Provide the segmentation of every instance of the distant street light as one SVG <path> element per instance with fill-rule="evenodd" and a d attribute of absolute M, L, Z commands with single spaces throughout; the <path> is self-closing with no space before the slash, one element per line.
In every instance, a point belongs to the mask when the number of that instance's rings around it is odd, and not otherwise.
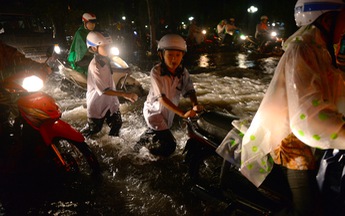
<path fill-rule="evenodd" d="M 258 8 L 254 6 L 250 6 L 247 10 L 248 13 L 256 13 L 258 10 Z"/>
<path fill-rule="evenodd" d="M 248 21 L 247 23 L 248 27 L 247 25 L 248 30 L 246 30 L 250 33 L 254 33 L 253 32 L 252 30 L 253 30 L 255 26 L 254 23 L 255 23 L 254 20 L 254 15 L 258 10 L 258 8 L 252 5 L 253 6 L 251 6 L 247 9 L 248 15 Z"/>

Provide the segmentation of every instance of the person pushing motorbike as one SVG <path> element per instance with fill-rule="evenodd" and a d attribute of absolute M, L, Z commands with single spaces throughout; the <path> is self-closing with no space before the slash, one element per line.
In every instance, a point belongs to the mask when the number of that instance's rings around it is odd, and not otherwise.
<path fill-rule="evenodd" d="M 345 4 L 343 0 L 298 0 L 295 6 L 294 14 L 296 25 L 300 27 L 284 44 L 285 51 L 276 68 L 275 73 L 257 112 L 254 117 L 252 123 L 243 137 L 241 161 L 241 173 L 245 176 L 255 185 L 259 187 L 273 168 L 273 164 L 277 164 L 283 170 L 290 187 L 292 198 L 289 208 L 285 209 L 282 215 L 316 215 L 321 212 L 318 208 L 326 205 L 317 205 L 318 192 L 316 188 L 316 178 L 317 158 L 315 154 L 315 149 L 345 149 L 345 125 L 344 121 L 345 109 L 345 89 L 343 72 L 337 68 L 334 47 L 340 40 L 345 31 Z"/>
<path fill-rule="evenodd" d="M 86 41 L 87 47 L 94 53 L 94 57 L 90 63 L 88 70 L 86 99 L 87 103 L 87 110 L 88 122 L 86 127 L 81 131 L 86 137 L 98 133 L 102 128 L 105 120 L 110 128 L 109 136 L 119 136 L 119 132 L 122 125 L 122 121 L 121 114 L 119 110 L 120 102 L 119 104 L 118 96 L 122 97 L 134 103 L 138 98 L 137 94 L 131 93 L 116 91 L 116 86 L 112 77 L 112 73 L 109 56 L 110 52 L 110 48 L 109 46 L 112 42 L 112 40 L 108 33 L 92 31 L 87 36 Z"/>
<path fill-rule="evenodd" d="M 89 32 L 94 30 L 96 26 L 97 18 L 96 20 L 96 15 L 92 13 L 84 13 L 82 16 L 82 22 L 83 24 L 79 27 L 74 36 L 73 39 L 69 52 L 68 58 L 67 59 L 71 67 L 75 70 L 81 73 L 86 74 L 87 74 L 87 70 L 90 62 L 93 57 L 93 55 L 92 54 L 88 52 L 88 49 L 86 45 L 86 38 Z"/>
<path fill-rule="evenodd" d="M 153 67 L 150 74 L 151 80 L 151 86 L 146 100 L 144 104 L 143 112 L 146 123 L 149 128 L 142 136 L 138 143 L 140 145 L 148 145 L 148 148 L 152 154 L 168 157 L 176 150 L 176 142 L 174 137 L 170 130 L 172 126 L 175 114 L 183 118 L 192 117 L 196 115 L 196 111 L 200 111 L 204 108 L 198 104 L 195 90 L 190 76 L 188 71 L 183 65 L 182 60 L 184 55 L 187 51 L 187 46 L 185 41 L 180 35 L 174 34 L 167 34 L 161 38 L 158 44 L 158 52 L 161 62 Z M 181 95 L 185 97 L 189 97 L 192 103 L 192 108 L 186 112 L 180 108 L 178 106 Z"/>

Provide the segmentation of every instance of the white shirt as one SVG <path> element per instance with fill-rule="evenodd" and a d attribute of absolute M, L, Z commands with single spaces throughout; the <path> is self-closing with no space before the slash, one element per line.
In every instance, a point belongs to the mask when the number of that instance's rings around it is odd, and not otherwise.
<path fill-rule="evenodd" d="M 217 26 L 217 33 L 220 34 L 224 33 L 226 25 L 224 23 L 223 25 L 219 24 Z"/>
<path fill-rule="evenodd" d="M 181 95 L 187 97 L 189 93 L 195 92 L 192 81 L 188 72 L 185 68 L 180 77 L 169 74 L 162 74 L 161 64 L 157 64 L 157 65 L 153 67 L 150 74 L 151 78 L 151 85 L 143 110 L 144 117 L 147 124 L 151 129 L 159 131 L 168 129 L 172 126 L 175 113 L 171 111 L 165 107 L 160 103 L 158 99 L 164 94 L 174 105 L 178 106 L 180 99 Z"/>
<path fill-rule="evenodd" d="M 109 58 L 98 55 L 95 56 L 90 63 L 88 68 L 87 87 L 86 99 L 87 101 L 87 114 L 88 118 L 95 118 L 100 119 L 104 117 L 108 110 L 113 114 L 115 112 L 119 110 L 119 101 L 117 96 L 105 95 L 103 92 L 108 89 L 117 90 L 113 79 L 109 62 Z"/>

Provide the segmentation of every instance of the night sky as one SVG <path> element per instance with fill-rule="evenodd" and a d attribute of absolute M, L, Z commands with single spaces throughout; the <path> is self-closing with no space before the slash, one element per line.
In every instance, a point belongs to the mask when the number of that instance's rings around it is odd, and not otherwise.
<path fill-rule="evenodd" d="M 152 2 L 155 22 L 158 23 L 159 18 L 163 17 L 170 23 L 179 23 L 183 21 L 187 22 L 190 16 L 194 16 L 198 24 L 202 26 L 215 27 L 221 19 L 227 19 L 234 17 L 238 26 L 246 31 L 251 32 L 262 15 L 267 15 L 271 21 L 280 21 L 286 23 L 285 28 L 289 35 L 297 29 L 294 20 L 293 10 L 296 0 L 213 0 L 120 0 L 52 0 L 48 1 L 44 0 L 0 0 L 3 6 L 0 10 L 10 9 L 10 5 L 14 5 L 14 9 L 23 8 L 25 12 L 44 13 L 58 21 L 66 23 L 75 23 L 80 24 L 80 17 L 83 12 L 90 11 L 94 12 L 99 20 L 114 21 L 119 20 L 123 15 L 127 16 L 129 20 L 133 20 L 141 26 L 149 24 L 148 16 L 147 1 Z M 246 11 L 252 4 L 258 8 L 258 12 L 254 14 L 250 14 Z"/>

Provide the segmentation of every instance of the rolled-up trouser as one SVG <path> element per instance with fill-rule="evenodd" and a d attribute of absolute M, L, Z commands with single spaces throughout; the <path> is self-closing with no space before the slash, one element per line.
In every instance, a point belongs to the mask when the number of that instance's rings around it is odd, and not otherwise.
<path fill-rule="evenodd" d="M 106 117 L 100 118 L 102 119 L 90 118 L 88 120 L 88 128 L 86 133 L 85 131 L 85 135 L 88 136 L 98 133 L 102 129 L 104 121 L 106 121 L 107 124 L 110 128 L 109 135 L 112 136 L 118 136 L 119 134 L 120 129 L 122 125 L 122 120 L 120 111 L 114 112 L 111 116 L 110 111 L 108 111 L 105 116 Z"/>
<path fill-rule="evenodd" d="M 169 156 L 175 151 L 176 147 L 176 141 L 173 135 L 170 130 L 157 131 L 150 129 L 148 129 L 141 137 L 139 141 L 139 145 L 143 145 L 147 147 L 152 154 L 167 157 Z"/>

